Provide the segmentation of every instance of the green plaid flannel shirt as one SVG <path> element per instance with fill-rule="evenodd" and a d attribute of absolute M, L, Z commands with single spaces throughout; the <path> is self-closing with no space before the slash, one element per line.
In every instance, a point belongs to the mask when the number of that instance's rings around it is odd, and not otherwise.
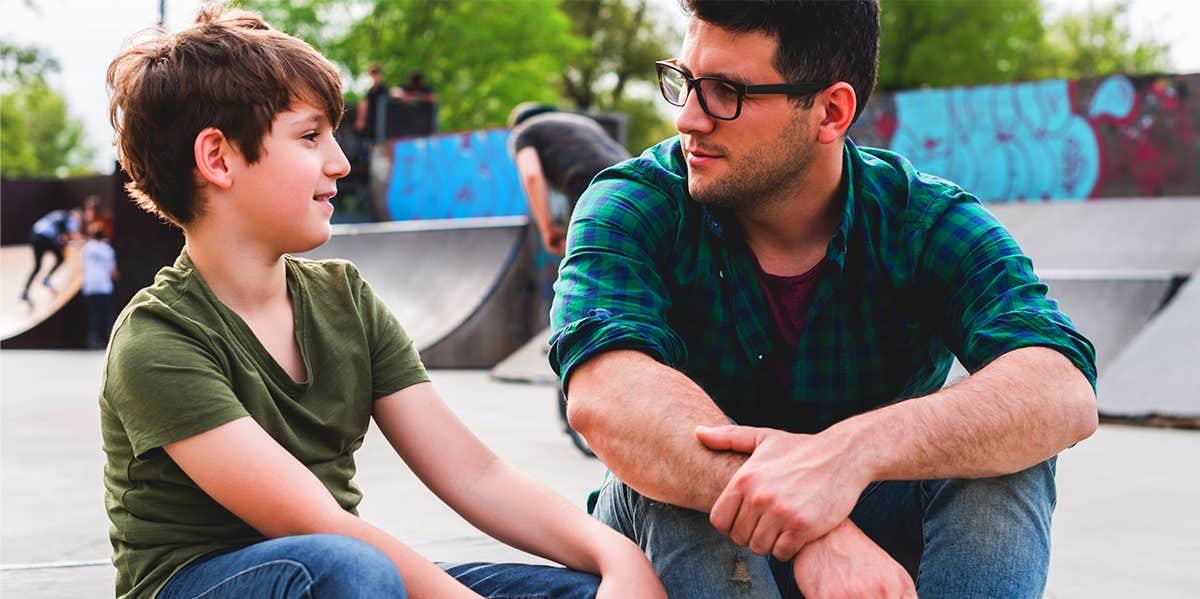
<path fill-rule="evenodd" d="M 686 170 L 677 136 L 652 147 L 639 157 L 600 172 L 579 202 L 569 228 L 567 254 L 560 266 L 552 310 L 551 365 L 566 384 L 575 366 L 602 352 L 617 349 L 640 350 L 693 379 L 736 423 L 813 433 L 846 418 L 898 400 L 933 393 L 943 385 L 955 355 L 973 373 L 1006 352 L 1026 346 L 1045 346 L 1063 353 L 1096 385 L 1094 347 L 1060 310 L 1007 230 L 972 196 L 953 183 L 916 171 L 906 159 L 892 152 L 844 143 L 845 209 L 839 226 L 827 249 L 826 266 L 815 287 L 791 371 L 792 386 L 781 389 L 768 358 L 782 349 L 757 278 L 754 262 L 732 214 L 691 201 L 687 191 Z"/>

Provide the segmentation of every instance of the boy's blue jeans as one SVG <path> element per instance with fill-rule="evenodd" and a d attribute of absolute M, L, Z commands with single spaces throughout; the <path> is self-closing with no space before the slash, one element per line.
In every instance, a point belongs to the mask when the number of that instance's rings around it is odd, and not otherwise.
<path fill-rule="evenodd" d="M 1049 560 L 1051 515 L 1056 502 L 1055 457 L 1024 471 L 1001 477 L 972 480 L 960 479 L 872 483 L 862 494 L 850 519 L 911 573 L 921 598 L 1039 598 L 1043 595 Z M 802 598 L 792 578 L 791 564 L 758 556 L 710 526 L 707 514 L 647 499 L 610 474 L 603 487 L 594 511 L 597 518 L 636 541 L 644 549 L 672 599 L 735 598 Z"/>
<path fill-rule="evenodd" d="M 220 598 L 315 599 L 325 598 L 354 599 L 376 598 L 403 599 L 407 596 L 402 578 L 392 562 L 380 551 L 367 543 L 344 536 L 325 534 L 287 537 L 265 541 L 244 548 L 195 561 L 175 574 L 157 595 L 158 599 L 216 599 Z M 491 599 L 590 599 L 594 597 L 599 580 L 596 576 L 556 567 L 515 564 L 440 564 L 445 571 L 476 593 Z"/>

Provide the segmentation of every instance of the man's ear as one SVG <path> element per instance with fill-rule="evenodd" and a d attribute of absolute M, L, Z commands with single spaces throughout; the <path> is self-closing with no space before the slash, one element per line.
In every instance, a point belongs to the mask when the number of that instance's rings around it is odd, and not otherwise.
<path fill-rule="evenodd" d="M 852 86 L 845 82 L 836 82 L 817 96 L 816 101 L 822 103 L 824 109 L 824 117 L 819 124 L 818 139 L 821 143 L 831 143 L 841 140 L 852 123 L 857 107 L 857 100 L 855 92 Z"/>
<path fill-rule="evenodd" d="M 229 162 L 233 148 L 229 141 L 220 130 L 214 127 L 209 127 L 202 130 L 196 137 L 193 148 L 198 178 L 197 182 L 201 185 L 211 184 L 221 189 L 228 189 L 232 184 L 232 175 Z"/>

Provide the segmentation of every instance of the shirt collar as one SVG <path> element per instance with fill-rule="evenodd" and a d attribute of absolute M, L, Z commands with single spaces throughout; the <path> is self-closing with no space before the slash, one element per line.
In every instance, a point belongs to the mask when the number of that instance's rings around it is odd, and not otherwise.
<path fill-rule="evenodd" d="M 844 206 L 841 220 L 828 246 L 826 255 L 827 260 L 836 264 L 839 271 L 844 267 L 847 244 L 854 221 L 855 197 L 855 171 L 860 170 L 861 157 L 856 145 L 847 137 L 844 145 L 843 168 L 843 178 L 845 193 Z M 735 218 L 730 210 L 701 204 L 701 209 L 705 226 L 718 240 L 725 241 L 731 239 L 739 232 Z"/>

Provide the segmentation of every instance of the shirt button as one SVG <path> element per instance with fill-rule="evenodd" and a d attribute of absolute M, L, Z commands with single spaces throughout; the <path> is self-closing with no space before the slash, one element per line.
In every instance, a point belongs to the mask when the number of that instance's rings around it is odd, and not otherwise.
<path fill-rule="evenodd" d="M 722 269 L 720 269 L 718 275 L 719 273 L 719 277 L 723 279 L 725 276 L 724 270 Z"/>
<path fill-rule="evenodd" d="M 763 354 L 759 354 L 757 357 L 758 360 L 761 361 L 764 359 L 764 355 Z"/>

